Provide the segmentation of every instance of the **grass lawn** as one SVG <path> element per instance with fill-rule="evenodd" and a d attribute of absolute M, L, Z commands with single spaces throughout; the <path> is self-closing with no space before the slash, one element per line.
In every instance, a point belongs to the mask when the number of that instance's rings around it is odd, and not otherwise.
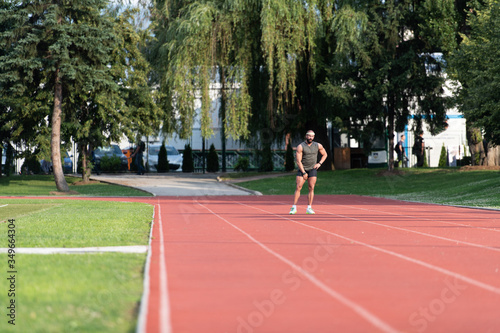
<path fill-rule="evenodd" d="M 15 219 L 16 229 L 16 247 L 83 247 L 106 246 L 147 245 L 150 227 L 153 216 L 153 206 L 143 203 L 98 201 L 68 200 L 18 199 L 0 199 L 0 221 L 4 222 L 10 219 Z M 0 223 L 0 235 L 7 235 L 7 223 Z M 0 245 L 0 247 L 7 247 L 6 243 Z"/>
<path fill-rule="evenodd" d="M 7 314 L 9 282 L 5 271 L 0 280 L 0 289 L 3 295 L 0 299 L 0 306 L 3 310 L 0 325 L 0 332 L 62 333 L 69 332 L 134 332 L 137 320 L 137 311 L 142 292 L 143 270 L 146 254 L 128 254 L 106 253 L 107 254 L 37 255 L 17 254 L 16 259 L 16 315 L 15 326 L 9 324 Z"/>
<path fill-rule="evenodd" d="M 456 168 L 449 168 L 441 169 L 429 168 L 419 169 L 411 168 L 399 173 L 390 174 L 380 169 L 359 169 L 328 171 L 319 172 L 317 184 L 315 190 L 315 194 L 352 194 L 391 198 L 401 200 L 481 207 L 500 208 L 500 172 L 491 170 L 463 171 Z M 295 172 L 289 175 L 238 183 L 237 185 L 269 195 L 293 195 L 295 188 Z M 307 185 L 302 188 L 302 195 L 307 195 Z M 230 173 L 224 177 L 233 177 Z M 235 176 L 241 178 L 241 174 Z"/>
<path fill-rule="evenodd" d="M 0 196 L 49 196 L 52 192 L 57 191 L 53 175 L 16 175 L 8 177 L 0 177 Z M 65 177 L 71 191 L 78 193 L 73 195 L 88 196 L 151 196 L 151 194 L 135 189 L 123 186 L 97 182 L 84 185 L 77 185 L 82 178 L 70 176 Z"/>
<path fill-rule="evenodd" d="M 1 267 L 4 273 L 0 279 L 0 307 L 4 309 L 0 326 L 0 332 L 135 332 L 139 304 L 142 294 L 146 254 L 95 253 L 91 254 L 55 254 L 51 255 L 15 254 L 14 259 L 16 272 L 15 297 L 7 296 L 10 286 L 8 271 L 8 253 L 2 253 Z M 139 245 L 147 245 L 153 214 L 153 206 L 143 203 L 73 200 L 60 200 L 54 199 L 28 199 L 6 198 L 0 200 L 0 248 L 8 248 L 8 219 L 15 219 L 15 247 L 77 247 Z M 0 196 L 50 196 L 50 192 L 56 190 L 52 176 L 16 176 L 0 179 Z M 143 196 L 148 194 L 125 187 L 106 184 L 69 186 L 84 196 Z M 7 307 L 11 298 L 16 300 L 16 326 L 10 325 Z M 68 176 L 68 184 L 80 179 Z"/>

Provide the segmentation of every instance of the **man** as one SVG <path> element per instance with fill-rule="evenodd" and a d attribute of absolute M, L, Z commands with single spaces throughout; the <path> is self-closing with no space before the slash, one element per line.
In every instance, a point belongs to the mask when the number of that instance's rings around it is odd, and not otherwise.
<path fill-rule="evenodd" d="M 425 146 L 424 142 L 423 133 L 421 130 L 418 137 L 416 137 L 414 147 L 414 154 L 416 155 L 417 159 L 417 167 L 422 167 L 424 164 L 424 158 Z"/>
<path fill-rule="evenodd" d="M 399 140 L 397 144 L 395 150 L 398 156 L 398 160 L 396 166 L 399 166 L 400 162 L 402 167 L 405 167 L 405 155 L 404 146 L 405 136 L 403 135 L 400 136 L 400 142 Z"/>
<path fill-rule="evenodd" d="M 145 150 L 145 143 L 142 141 L 140 141 L 135 151 L 130 157 L 132 159 L 135 155 L 136 157 L 137 175 L 144 175 L 144 172 L 145 170 L 143 166 L 143 153 Z"/>
<path fill-rule="evenodd" d="M 306 141 L 297 146 L 296 151 L 296 159 L 298 167 L 298 171 L 296 179 L 296 187 L 293 206 L 290 211 L 290 214 L 296 214 L 297 210 L 296 205 L 300 196 L 301 189 L 307 179 L 309 188 L 308 199 L 308 206 L 306 212 L 308 214 L 315 214 L 312 208 L 312 204 L 314 196 L 314 189 L 317 178 L 317 171 L 322 164 L 327 159 L 327 154 L 323 146 L 319 143 L 313 141 L 315 134 L 312 130 L 308 130 L 305 137 Z M 318 151 L 322 155 L 321 160 L 317 162 Z"/>

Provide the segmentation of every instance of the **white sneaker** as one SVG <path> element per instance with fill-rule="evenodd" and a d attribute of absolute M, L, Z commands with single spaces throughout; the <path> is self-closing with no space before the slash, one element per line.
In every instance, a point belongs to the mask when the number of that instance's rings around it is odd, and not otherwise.
<path fill-rule="evenodd" d="M 315 214 L 315 213 L 312 208 L 307 208 L 306 213 L 307 214 Z"/>
<path fill-rule="evenodd" d="M 292 207 L 289 213 L 291 215 L 295 215 L 297 211 L 296 207 Z"/>

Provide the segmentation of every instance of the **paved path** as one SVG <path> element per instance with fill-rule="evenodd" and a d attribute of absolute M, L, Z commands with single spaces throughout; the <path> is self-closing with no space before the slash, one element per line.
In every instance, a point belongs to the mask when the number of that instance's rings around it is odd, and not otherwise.
<path fill-rule="evenodd" d="M 128 174 L 109 174 L 93 175 L 90 179 L 133 187 L 153 194 L 156 196 L 210 196 L 215 195 L 219 196 L 228 195 L 262 195 L 258 192 L 248 190 L 227 182 L 219 182 L 216 174 L 198 174 L 176 173 L 170 173 L 166 174 L 148 174 L 144 175 Z"/>

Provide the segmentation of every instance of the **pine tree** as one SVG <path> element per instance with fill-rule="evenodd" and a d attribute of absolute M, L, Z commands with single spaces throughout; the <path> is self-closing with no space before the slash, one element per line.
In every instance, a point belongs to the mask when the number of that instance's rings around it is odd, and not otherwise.
<path fill-rule="evenodd" d="M 219 161 L 217 152 L 213 143 L 210 147 L 209 152 L 207 156 L 207 171 L 210 172 L 218 172 L 219 170 Z"/>
<path fill-rule="evenodd" d="M 107 10 L 108 1 L 94 0 L 91 5 L 86 1 L 78 0 L 66 5 L 54 0 L 45 2 L 38 7 L 27 3 L 9 7 L 0 17 L 0 26 L 9 26 L 0 36 L 4 55 L 0 59 L 0 86 L 0 94 L 4 94 L 12 114 L 11 124 L 17 139 L 29 140 L 45 149 L 45 137 L 52 137 L 51 154 L 60 154 L 60 141 L 69 142 L 71 137 L 76 141 L 83 156 L 82 162 L 85 167 L 82 177 L 87 181 L 90 174 L 90 155 L 93 148 L 121 138 L 123 134 L 131 138 L 132 132 L 146 133 L 154 124 L 158 108 L 154 105 L 151 92 L 147 86 L 148 65 L 140 51 L 141 40 L 133 24 L 132 12 L 125 11 L 116 17 Z M 55 162 L 54 169 L 56 184 L 59 190 L 65 189 L 65 180 L 59 176 L 59 163 Z M 51 114 L 51 135 L 44 130 L 47 124 L 46 119 Z M 61 160 L 53 156 L 52 161 Z"/>
<path fill-rule="evenodd" d="M 76 0 L 68 4 L 55 0 L 42 2 L 35 6 L 31 2 L 13 3 L 0 16 L 0 27 L 6 24 L 10 27 L 0 34 L 0 44 L 4 54 L 0 59 L 0 82 L 2 93 L 9 96 L 10 105 L 20 122 L 32 122 L 42 127 L 45 125 L 47 116 L 49 116 L 51 129 L 51 155 L 56 186 L 59 191 L 68 192 L 69 188 L 64 177 L 61 160 L 61 137 L 64 133 L 66 125 L 62 120 L 71 118 L 72 110 L 81 108 L 85 112 L 92 112 L 91 119 L 110 111 L 120 121 L 126 118 L 120 112 L 126 109 L 120 94 L 119 82 L 115 81 L 118 68 L 110 66 L 116 59 L 116 47 L 119 40 L 116 35 L 114 21 L 106 12 L 107 0 L 96 0 L 91 3 L 83 0 Z M 102 127 L 89 123 L 79 131 L 85 135 L 92 131 L 101 131 L 99 142 L 105 140 Z"/>
<path fill-rule="evenodd" d="M 192 150 L 190 146 L 190 144 L 186 144 L 185 147 L 183 154 L 182 171 L 187 173 L 190 172 L 194 172 L 194 164 Z"/>
<path fill-rule="evenodd" d="M 500 58 L 498 54 L 498 46 L 500 42 L 500 2 L 493 0 L 486 0 L 478 2 L 467 2 L 468 5 L 474 5 L 478 7 L 467 11 L 467 26 L 469 30 L 469 34 L 460 34 L 463 41 L 450 59 L 450 73 L 454 79 L 460 82 L 458 89 L 458 105 L 467 120 L 467 126 L 478 128 L 479 134 L 483 131 L 488 142 L 500 146 L 500 96 L 498 92 L 500 81 Z M 481 141 L 477 137 L 473 140 L 477 143 Z M 468 130 L 474 131 L 472 127 Z"/>
<path fill-rule="evenodd" d="M 438 167 L 444 167 L 448 166 L 448 160 L 447 151 L 445 146 L 444 143 L 443 143 L 440 154 L 439 162 Z"/>
<path fill-rule="evenodd" d="M 163 142 L 160 148 L 158 156 L 157 172 L 160 173 L 164 173 L 169 172 L 168 155 L 168 153 L 164 142 Z"/>
<path fill-rule="evenodd" d="M 454 49 L 456 43 L 455 34 L 454 2 L 452 0 L 418 1 L 411 4 L 405 1 L 389 0 L 382 2 L 357 2 L 354 8 L 350 2 L 341 4 L 331 20 L 333 31 L 329 38 L 337 47 L 337 53 L 331 66 L 327 70 L 330 74 L 321 89 L 330 99 L 330 103 L 344 122 L 345 128 L 368 149 L 376 137 L 387 137 L 389 141 L 389 170 L 394 168 L 394 132 L 403 130 L 412 113 L 416 126 L 415 130 L 420 130 L 425 120 L 432 135 L 444 130 L 447 104 L 449 100 L 443 93 L 445 78 L 442 72 L 443 62 L 438 53 L 444 56 Z"/>
<path fill-rule="evenodd" d="M 295 160 L 292 146 L 290 142 L 289 142 L 287 146 L 286 154 L 285 159 L 285 171 L 289 172 L 294 170 L 295 168 Z"/>
<path fill-rule="evenodd" d="M 274 168 L 273 163 L 273 154 L 271 150 L 271 146 L 270 144 L 266 144 L 261 152 L 261 159 L 260 164 L 259 171 L 264 172 L 268 172 L 273 171 Z"/>

